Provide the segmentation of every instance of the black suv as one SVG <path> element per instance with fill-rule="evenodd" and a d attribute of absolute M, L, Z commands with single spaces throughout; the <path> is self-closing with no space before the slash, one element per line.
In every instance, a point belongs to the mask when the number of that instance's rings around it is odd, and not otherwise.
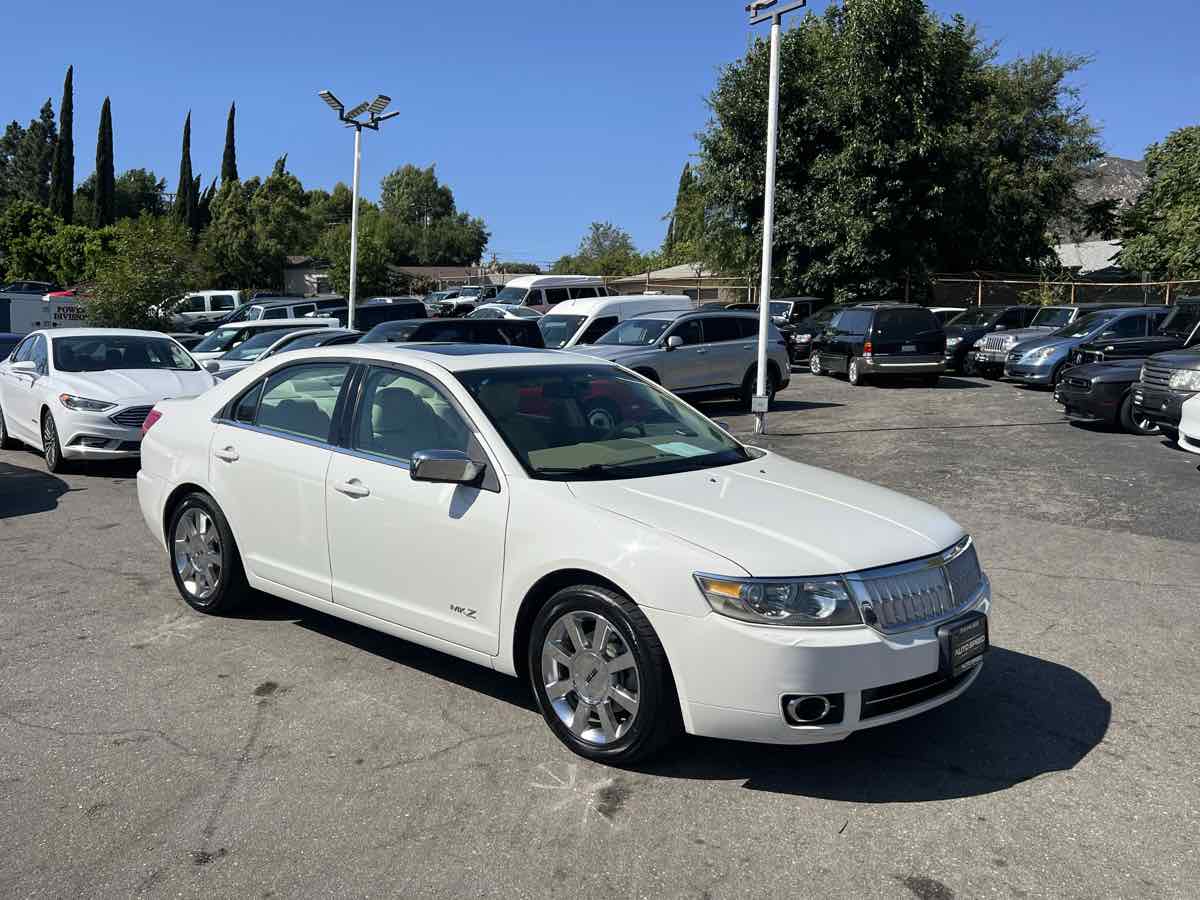
<path fill-rule="evenodd" d="M 979 306 L 969 308 L 946 324 L 945 370 L 968 375 L 977 374 L 974 358 L 971 352 L 978 340 L 995 331 L 1012 330 L 1028 326 L 1041 307 L 1026 305 L 1007 306 Z"/>
<path fill-rule="evenodd" d="M 536 348 L 545 348 L 543 337 L 535 319 L 434 319 L 385 322 L 373 328 L 361 339 L 360 343 L 450 342 L 454 343 L 497 344 Z"/>
<path fill-rule="evenodd" d="M 1072 353 L 1070 361 L 1073 366 L 1119 359 L 1143 358 L 1158 353 L 1186 348 L 1200 343 L 1200 296 L 1179 299 L 1156 332 L 1149 336 L 1136 338 L 1096 340 L 1083 344 Z"/>
<path fill-rule="evenodd" d="M 935 316 L 925 307 L 909 304 L 881 303 L 859 305 L 839 311 L 821 334 L 814 336 L 809 362 L 811 371 L 818 375 L 831 371 L 846 373 L 851 384 L 860 385 L 871 376 L 918 376 L 928 385 L 936 384 L 944 370 L 945 332 Z"/>
<path fill-rule="evenodd" d="M 427 310 L 423 302 L 418 299 L 406 300 L 369 300 L 355 305 L 355 329 L 366 332 L 378 325 L 387 322 L 428 318 Z M 323 310 L 308 314 L 313 317 L 325 317 L 336 318 L 342 327 L 346 327 L 348 320 L 348 307 L 344 305 Z"/>

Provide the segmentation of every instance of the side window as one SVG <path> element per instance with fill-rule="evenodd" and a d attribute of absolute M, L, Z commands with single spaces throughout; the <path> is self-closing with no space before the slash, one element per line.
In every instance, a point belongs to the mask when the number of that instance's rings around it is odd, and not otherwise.
<path fill-rule="evenodd" d="M 678 336 L 682 338 L 685 346 L 697 345 L 703 342 L 703 333 L 700 319 L 691 319 L 680 324 L 670 331 L 669 336 Z"/>
<path fill-rule="evenodd" d="M 1112 332 L 1112 337 L 1123 338 L 1139 337 L 1145 335 L 1147 317 L 1142 315 L 1130 315 L 1113 322 L 1108 330 Z"/>
<path fill-rule="evenodd" d="M 1150 326 L 1151 333 L 1154 333 L 1163 323 L 1171 311 L 1168 309 L 1163 309 L 1161 310 L 1155 310 L 1152 314 Z"/>
<path fill-rule="evenodd" d="M 372 368 L 365 381 L 353 431 L 353 449 L 402 462 L 409 462 L 414 452 L 424 450 L 469 450 L 471 431 L 442 392 L 425 380 L 405 372 L 384 368 Z"/>
<path fill-rule="evenodd" d="M 759 321 L 757 318 L 739 317 L 734 320 L 737 324 L 742 338 L 748 338 L 757 337 L 759 330 Z"/>
<path fill-rule="evenodd" d="M 260 382 L 240 398 L 233 410 L 232 417 L 234 421 L 247 424 L 253 424 L 257 413 L 259 400 L 262 394 L 264 382 Z"/>
<path fill-rule="evenodd" d="M 210 307 L 211 311 L 228 311 L 232 310 L 236 307 L 235 298 L 231 295 L 213 295 L 210 299 Z"/>
<path fill-rule="evenodd" d="M 349 372 L 349 364 L 313 364 L 287 367 L 269 378 L 262 393 L 255 421 L 257 426 L 324 442 L 329 440 L 333 417 L 341 387 Z"/>
<path fill-rule="evenodd" d="M 618 316 L 604 316 L 596 318 L 587 327 L 576 343 L 583 344 L 589 344 L 593 343 L 613 328 L 618 324 Z"/>
<path fill-rule="evenodd" d="M 455 323 L 449 322 L 438 322 L 440 323 L 420 328 L 413 338 L 414 341 L 442 342 L 465 342 L 470 340 L 465 328 Z"/>
<path fill-rule="evenodd" d="M 739 340 L 741 337 L 736 318 L 721 316 L 723 317 L 711 317 L 703 319 L 703 330 L 705 343 L 714 343 Z"/>
<path fill-rule="evenodd" d="M 292 316 L 298 318 L 316 312 L 317 308 L 315 304 L 308 304 L 304 305 L 296 306 L 292 308 Z"/>
<path fill-rule="evenodd" d="M 32 345 L 29 358 L 36 364 L 38 373 L 44 375 L 48 374 L 47 344 L 44 336 L 40 335 L 36 335 Z"/>
<path fill-rule="evenodd" d="M 203 296 L 199 295 L 193 295 L 184 298 L 179 305 L 178 311 L 182 313 L 196 313 L 205 311 L 205 300 Z"/>
<path fill-rule="evenodd" d="M 546 304 L 554 305 L 569 299 L 569 291 L 565 288 L 551 288 L 545 290 Z"/>
<path fill-rule="evenodd" d="M 594 298 L 596 295 L 596 287 L 577 287 L 569 288 L 569 295 L 570 299 L 587 298 Z"/>
<path fill-rule="evenodd" d="M 533 321 L 499 320 L 494 324 L 504 343 L 516 346 L 543 348 L 544 344 L 540 330 Z"/>
<path fill-rule="evenodd" d="M 527 306 L 534 306 L 543 305 L 544 301 L 541 289 L 530 289 L 524 299 L 523 304 Z"/>
<path fill-rule="evenodd" d="M 37 336 L 28 337 L 18 345 L 11 357 L 11 362 L 18 362 L 28 360 L 35 340 Z"/>
<path fill-rule="evenodd" d="M 288 317 L 287 309 L 283 307 L 277 307 L 264 310 L 259 318 L 264 319 L 283 319 Z"/>
<path fill-rule="evenodd" d="M 1009 329 L 1020 327 L 1023 325 L 1023 311 L 1020 309 L 1008 309 L 997 320 L 996 325 Z"/>

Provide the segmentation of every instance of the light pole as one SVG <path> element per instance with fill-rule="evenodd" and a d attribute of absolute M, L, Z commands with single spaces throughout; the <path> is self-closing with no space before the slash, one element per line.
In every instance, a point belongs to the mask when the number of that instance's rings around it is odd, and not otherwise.
<path fill-rule="evenodd" d="M 398 115 L 398 111 L 382 114 L 391 101 L 390 97 L 381 94 L 369 102 L 362 102 L 347 113 L 339 99 L 328 90 L 322 90 L 317 93 L 335 112 L 341 122 L 355 129 L 353 174 L 349 288 L 347 319 L 347 328 L 353 330 L 357 291 L 358 207 L 360 167 L 361 161 L 361 132 L 364 127 L 378 132 L 381 123 Z M 357 118 L 364 113 L 368 113 L 368 120 L 362 122 Z"/>
<path fill-rule="evenodd" d="M 770 321 L 769 305 L 772 262 L 778 120 L 781 19 L 784 14 L 805 7 L 807 0 L 793 0 L 777 7 L 778 0 L 755 0 L 746 7 L 752 27 L 770 19 L 771 26 L 770 61 L 763 240 L 759 305 L 759 327 L 755 394 L 752 400 L 752 410 L 755 415 L 755 433 L 762 434 L 766 432 L 766 417 L 769 401 L 766 390 L 768 333 Z"/>

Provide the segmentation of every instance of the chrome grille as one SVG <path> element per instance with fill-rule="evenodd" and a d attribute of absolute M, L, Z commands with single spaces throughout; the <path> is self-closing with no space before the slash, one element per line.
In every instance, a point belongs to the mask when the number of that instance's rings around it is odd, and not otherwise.
<path fill-rule="evenodd" d="M 1007 351 L 1012 344 L 1007 336 L 1003 335 L 988 335 L 984 340 L 976 345 L 979 349 L 990 351 L 1002 352 Z"/>
<path fill-rule="evenodd" d="M 984 579 L 972 540 L 968 538 L 941 554 L 910 563 L 849 575 L 847 579 L 868 625 L 884 633 L 896 633 L 927 625 L 949 617 L 964 609 L 975 596 Z"/>
<path fill-rule="evenodd" d="M 1177 370 L 1158 364 L 1147 362 L 1143 368 L 1143 375 L 1142 380 L 1144 384 L 1164 388 L 1168 388 L 1171 377 Z"/>
<path fill-rule="evenodd" d="M 128 408 L 110 416 L 110 420 L 117 424 L 127 427 L 131 427 L 140 428 L 149 414 L 152 408 L 151 406 L 139 406 Z"/>

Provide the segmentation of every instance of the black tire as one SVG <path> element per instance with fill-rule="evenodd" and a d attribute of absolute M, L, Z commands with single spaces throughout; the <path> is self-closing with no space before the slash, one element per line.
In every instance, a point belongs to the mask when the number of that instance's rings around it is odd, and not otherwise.
<path fill-rule="evenodd" d="M 1118 423 L 1128 433 L 1141 436 L 1157 434 L 1160 430 L 1158 426 L 1134 409 L 1132 394 L 1127 394 L 1121 405 L 1118 417 Z"/>
<path fill-rule="evenodd" d="M 530 680 L 536 703 L 550 729 L 573 752 L 590 760 L 612 765 L 627 765 L 646 759 L 659 752 L 682 731 L 678 699 L 664 650 L 652 626 L 635 603 L 617 592 L 596 585 L 582 584 L 561 589 L 541 608 L 533 622 L 526 651 Z M 577 716 L 579 708 L 600 709 L 583 703 L 574 686 L 556 702 L 548 696 L 544 673 L 543 649 L 551 632 L 567 615 L 578 612 L 585 622 L 589 617 L 600 616 L 615 629 L 624 653 L 631 654 L 636 665 L 637 687 L 637 710 L 620 737 L 605 743 L 599 734 L 594 741 L 577 735 L 561 716 L 573 707 Z M 599 714 L 596 727 L 587 727 L 592 712 L 584 712 L 585 733 L 593 734 L 600 729 Z M 625 707 L 609 703 L 608 708 L 623 711 Z M 596 651 L 603 657 L 610 643 Z M 594 640 L 597 632 L 593 629 L 589 638 Z"/>
<path fill-rule="evenodd" d="M 16 449 L 20 444 L 11 438 L 7 431 L 3 410 L 0 408 L 0 450 Z"/>
<path fill-rule="evenodd" d="M 825 375 L 829 372 L 821 364 L 819 354 L 815 351 L 810 353 L 809 364 L 810 371 L 813 375 L 820 376 Z"/>
<path fill-rule="evenodd" d="M 852 386 L 861 386 L 867 384 L 867 376 L 859 370 L 859 359 L 851 357 L 847 367 L 847 379 Z"/>
<path fill-rule="evenodd" d="M 42 413 L 42 433 L 43 455 L 46 465 L 47 471 L 51 473 L 59 473 L 65 471 L 68 466 L 62 455 L 62 451 L 55 423 L 52 414 L 47 410 Z"/>
<path fill-rule="evenodd" d="M 741 405 L 745 409 L 749 411 L 752 407 L 752 401 L 756 391 L 757 372 L 756 367 L 749 370 L 744 378 L 739 396 Z M 768 400 L 768 410 L 773 406 L 777 389 L 777 380 L 772 369 L 768 367 L 766 382 L 766 393 Z"/>
<path fill-rule="evenodd" d="M 974 361 L 968 352 L 959 366 L 958 372 L 967 377 L 974 377 L 979 374 L 978 369 Z"/>
<path fill-rule="evenodd" d="M 238 549 L 227 521 L 218 505 L 208 495 L 197 492 L 186 495 L 172 510 L 168 518 L 166 536 L 170 569 L 177 588 L 183 600 L 196 610 L 209 614 L 222 615 L 233 613 L 244 603 L 250 591 Z M 182 519 L 193 511 L 198 511 L 209 518 L 215 527 L 219 541 L 220 566 L 215 580 L 217 584 L 210 594 L 202 596 L 188 586 L 178 564 L 179 554 L 186 552 L 176 543 L 176 533 Z"/>
<path fill-rule="evenodd" d="M 1049 386 L 1052 392 L 1057 388 L 1065 372 L 1067 363 L 1064 361 L 1056 365 L 1052 371 L 1049 383 Z"/>

